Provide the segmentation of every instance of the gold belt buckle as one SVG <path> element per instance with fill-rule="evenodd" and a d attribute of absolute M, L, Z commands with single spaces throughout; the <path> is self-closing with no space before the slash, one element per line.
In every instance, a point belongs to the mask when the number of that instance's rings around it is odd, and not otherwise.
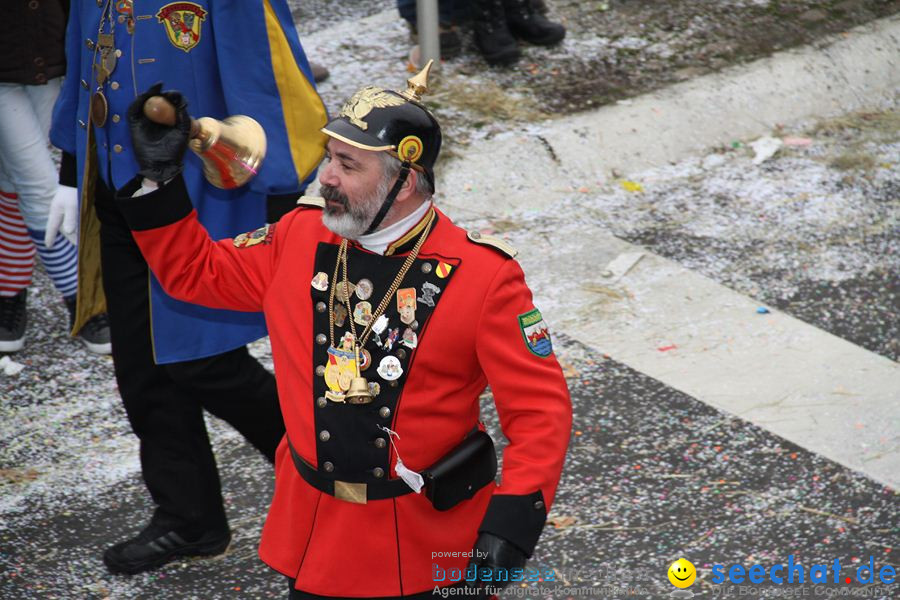
<path fill-rule="evenodd" d="M 334 497 L 338 499 L 357 504 L 367 504 L 367 483 L 354 483 L 339 481 L 334 481 Z"/>

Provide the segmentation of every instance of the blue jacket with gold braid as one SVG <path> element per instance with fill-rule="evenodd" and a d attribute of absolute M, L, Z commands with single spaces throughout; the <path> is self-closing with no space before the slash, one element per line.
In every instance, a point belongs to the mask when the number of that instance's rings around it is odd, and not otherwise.
<path fill-rule="evenodd" d="M 214 238 L 225 238 L 256 228 L 265 221 L 265 196 L 298 192 L 322 158 L 324 143 L 319 129 L 326 123 L 326 111 L 312 83 L 313 79 L 285 0 L 199 0 L 195 2 L 164 2 L 156 0 L 73 0 L 67 31 L 67 77 L 54 110 L 50 141 L 74 158 L 81 205 L 79 260 L 79 311 L 74 328 L 106 309 L 99 269 L 99 228 L 93 208 L 95 173 L 113 190 L 128 182 L 138 169 L 132 150 L 126 115 L 131 100 L 157 82 L 185 94 L 191 115 L 221 119 L 234 114 L 249 115 L 261 123 L 267 135 L 267 154 L 258 175 L 246 186 L 232 191 L 215 188 L 203 178 L 201 161 L 190 152 L 185 160 L 184 179 L 201 220 Z M 155 357 L 159 364 L 212 356 L 266 335 L 262 314 L 209 309 L 171 299 L 151 275 L 151 313 Z M 91 95 L 100 90 L 109 105 L 104 125 L 91 124 Z M 98 77 L 101 65 L 110 73 L 106 78 Z"/>

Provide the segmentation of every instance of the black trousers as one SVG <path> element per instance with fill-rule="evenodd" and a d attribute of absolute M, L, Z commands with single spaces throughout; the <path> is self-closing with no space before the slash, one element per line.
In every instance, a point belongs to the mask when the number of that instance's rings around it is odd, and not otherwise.
<path fill-rule="evenodd" d="M 157 508 L 152 519 L 157 525 L 179 529 L 205 529 L 227 525 L 219 477 L 203 418 L 203 409 L 231 424 L 272 463 L 277 445 L 285 432 L 277 396 L 275 380 L 243 347 L 212 357 L 158 366 L 153 359 L 150 324 L 149 270 L 108 187 L 98 181 L 95 206 L 101 225 L 101 263 L 111 331 L 112 353 L 119 391 L 132 428 L 140 441 L 140 457 L 143 478 Z"/>

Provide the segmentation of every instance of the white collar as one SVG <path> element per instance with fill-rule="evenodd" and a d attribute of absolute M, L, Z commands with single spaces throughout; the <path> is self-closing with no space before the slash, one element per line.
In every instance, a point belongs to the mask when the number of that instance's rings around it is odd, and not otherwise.
<path fill-rule="evenodd" d="M 365 249 L 378 254 L 383 255 L 390 244 L 401 237 L 418 223 L 432 205 L 431 201 L 424 202 L 413 212 L 399 221 L 387 227 L 377 230 L 371 234 L 361 235 L 356 241 L 360 243 Z"/>

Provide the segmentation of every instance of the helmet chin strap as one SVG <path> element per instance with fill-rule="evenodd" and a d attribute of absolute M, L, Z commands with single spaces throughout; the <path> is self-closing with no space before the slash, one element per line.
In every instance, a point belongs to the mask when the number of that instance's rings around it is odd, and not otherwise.
<path fill-rule="evenodd" d="M 406 181 L 410 170 L 411 163 L 408 161 L 402 161 L 401 168 L 397 180 L 387 195 L 381 207 L 370 225 L 363 235 L 367 235 L 373 233 L 383 221 L 393 204 L 401 188 Z"/>

